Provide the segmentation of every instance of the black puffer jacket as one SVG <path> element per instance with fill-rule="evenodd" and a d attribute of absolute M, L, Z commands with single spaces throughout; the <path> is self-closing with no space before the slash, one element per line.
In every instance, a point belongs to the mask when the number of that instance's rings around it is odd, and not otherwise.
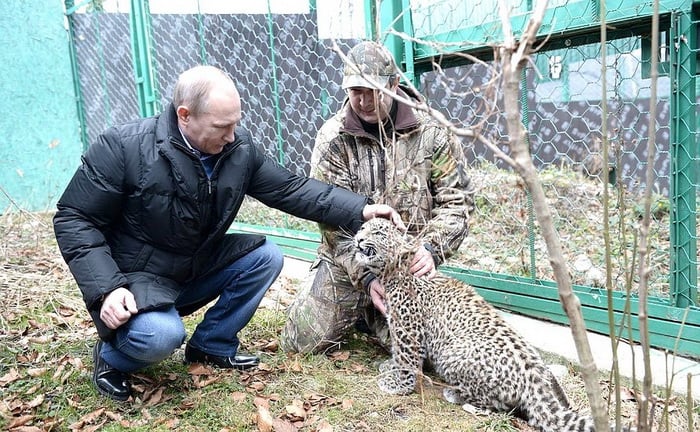
<path fill-rule="evenodd" d="M 93 143 L 83 157 L 83 161 L 58 202 L 54 228 L 60 250 L 77 282 L 87 306 L 94 318 L 104 295 L 124 285 L 133 292 L 140 310 L 172 304 L 186 282 L 223 268 L 262 243 L 265 238 L 258 236 L 226 233 L 247 194 L 270 206 L 303 218 L 356 230 L 362 222 L 362 210 L 367 200 L 361 196 L 321 182 L 292 174 L 264 155 L 252 143 L 249 133 L 239 128 L 234 142 L 225 147 L 209 180 L 198 157 L 186 146 L 178 129 L 175 111 L 172 105 L 163 114 L 109 129 Z"/>

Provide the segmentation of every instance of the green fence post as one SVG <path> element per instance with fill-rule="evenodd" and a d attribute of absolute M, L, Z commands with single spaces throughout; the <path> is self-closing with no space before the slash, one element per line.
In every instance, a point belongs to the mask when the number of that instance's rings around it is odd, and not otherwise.
<path fill-rule="evenodd" d="M 284 147 L 284 143 L 282 138 L 281 121 L 280 93 L 277 75 L 277 67 L 276 62 L 273 23 L 270 1 L 268 0 L 267 3 L 268 12 L 267 14 L 268 32 L 270 47 L 270 63 L 272 70 L 273 95 L 275 108 L 276 134 L 277 141 L 278 161 L 279 164 L 284 166 L 285 162 Z"/>
<path fill-rule="evenodd" d="M 416 88 L 420 88 L 420 79 L 419 75 L 416 75 L 414 61 L 415 63 L 413 43 L 410 39 L 404 39 L 402 45 L 404 62 L 405 62 L 404 70 L 407 78 L 411 81 Z M 411 9 L 410 8 L 410 0 L 402 0 L 402 24 L 403 26 L 402 31 L 410 37 L 415 37 L 414 32 Z"/>
<path fill-rule="evenodd" d="M 74 0 L 65 0 L 66 17 L 68 26 L 69 47 L 69 51 L 73 81 L 74 92 L 76 103 L 76 107 L 80 128 L 80 136 L 83 152 L 88 148 L 89 144 L 87 134 L 87 123 L 86 123 L 84 106 L 80 82 L 80 76 L 75 43 L 75 35 L 74 22 L 75 4 Z"/>
<path fill-rule="evenodd" d="M 413 42 L 392 34 L 388 34 L 388 30 L 393 30 L 397 32 L 413 36 L 412 23 L 410 9 L 410 4 L 408 0 L 386 0 L 381 2 L 379 14 L 380 16 L 380 24 L 379 34 L 383 39 L 382 43 L 393 54 L 398 66 L 404 70 L 408 79 L 415 84 L 414 62 L 413 49 Z"/>
<path fill-rule="evenodd" d="M 670 195 L 671 209 L 670 245 L 671 249 L 670 290 L 672 304 L 679 307 L 686 307 L 696 303 L 697 285 L 696 187 L 696 176 L 697 144 L 695 135 L 696 115 L 696 73 L 697 25 L 693 23 L 690 6 L 688 9 L 675 14 L 672 26 L 672 36 L 676 49 L 671 51 L 672 61 L 671 112 L 672 120 L 670 149 L 671 169 Z"/>
<path fill-rule="evenodd" d="M 160 105 L 156 87 L 155 70 L 152 54 L 152 42 L 150 9 L 148 0 L 130 0 L 131 9 L 130 20 L 131 40 L 134 72 L 140 115 L 143 117 L 148 117 L 153 115 L 160 111 Z"/>
<path fill-rule="evenodd" d="M 197 19 L 199 39 L 200 49 L 200 60 L 202 65 L 208 65 L 208 59 L 206 51 L 205 38 L 205 32 L 199 0 L 197 0 Z"/>
<path fill-rule="evenodd" d="M 364 0 L 365 33 L 365 38 L 369 40 L 376 40 L 379 33 L 377 22 L 378 13 L 376 8 L 376 4 L 375 0 Z"/>

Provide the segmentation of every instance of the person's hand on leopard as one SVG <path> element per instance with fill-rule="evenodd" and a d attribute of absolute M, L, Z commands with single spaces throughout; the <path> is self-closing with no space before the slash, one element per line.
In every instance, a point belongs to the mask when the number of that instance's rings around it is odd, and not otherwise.
<path fill-rule="evenodd" d="M 378 279 L 373 279 L 369 286 L 369 291 L 370 297 L 375 308 L 385 317 L 387 313 L 386 300 L 386 295 L 384 287 Z"/>
<path fill-rule="evenodd" d="M 434 258 L 432 253 L 424 246 L 416 251 L 409 270 L 415 277 L 422 277 L 424 276 L 429 279 L 435 276 L 437 272 Z"/>
<path fill-rule="evenodd" d="M 420 247 L 416 252 L 412 261 L 410 269 L 411 273 L 417 277 L 425 277 L 431 280 L 437 273 L 432 253 L 424 247 Z M 378 279 L 373 279 L 369 285 L 369 291 L 370 297 L 375 308 L 383 315 L 387 314 L 385 289 Z"/>
<path fill-rule="evenodd" d="M 398 212 L 390 206 L 385 204 L 368 204 L 363 209 L 362 215 L 365 221 L 375 217 L 382 217 L 388 219 L 398 228 L 402 231 L 405 232 L 407 228 L 403 222 Z"/>

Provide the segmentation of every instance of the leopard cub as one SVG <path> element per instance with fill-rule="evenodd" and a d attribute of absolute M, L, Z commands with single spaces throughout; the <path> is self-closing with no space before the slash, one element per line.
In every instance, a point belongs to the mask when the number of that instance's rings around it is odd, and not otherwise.
<path fill-rule="evenodd" d="M 458 280 L 439 274 L 432 279 L 416 278 L 409 273 L 409 265 L 420 242 L 408 238 L 385 219 L 377 218 L 365 222 L 353 240 L 357 260 L 376 275 L 385 288 L 392 347 L 392 357 L 381 365 L 378 385 L 382 391 L 392 394 L 407 394 L 413 391 L 424 360 L 428 360 L 447 385 L 443 393 L 448 402 L 463 404 L 465 410 L 505 411 L 520 414 L 532 426 L 546 432 L 581 431 L 596 431 L 591 417 L 581 415 L 571 408 L 561 386 L 535 350 L 512 328 L 508 325 L 495 308 L 484 300 L 471 286 Z"/>

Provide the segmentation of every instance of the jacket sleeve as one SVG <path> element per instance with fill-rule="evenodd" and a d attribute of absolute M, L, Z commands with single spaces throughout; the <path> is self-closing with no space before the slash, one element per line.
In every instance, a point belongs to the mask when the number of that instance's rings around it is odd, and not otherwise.
<path fill-rule="evenodd" d="M 425 139 L 431 140 L 434 147 L 432 158 L 432 167 L 430 175 L 431 193 L 433 197 L 433 206 L 430 219 L 424 232 L 425 240 L 433 249 L 434 256 L 439 264 L 447 258 L 454 254 L 468 233 L 468 224 L 470 216 L 474 209 L 474 195 L 470 180 L 466 171 L 466 164 L 462 149 L 455 137 L 449 131 L 442 127 L 431 125 L 424 132 Z"/>
<path fill-rule="evenodd" d="M 82 159 L 82 164 L 75 173 L 57 204 L 57 211 L 54 217 L 54 230 L 59 248 L 82 293 L 86 305 L 90 311 L 99 306 L 101 297 L 119 287 L 126 285 L 126 279 L 112 258 L 104 234 L 113 220 L 120 216 L 123 188 L 124 159 L 122 150 L 116 139 L 116 129 L 111 129 L 98 138 L 89 148 Z"/>
<path fill-rule="evenodd" d="M 355 232 L 363 222 L 362 213 L 367 202 L 367 198 L 345 189 L 311 178 L 297 175 L 284 168 L 268 157 L 256 151 L 258 161 L 256 162 L 248 193 L 265 204 L 272 207 L 301 218 Z"/>

